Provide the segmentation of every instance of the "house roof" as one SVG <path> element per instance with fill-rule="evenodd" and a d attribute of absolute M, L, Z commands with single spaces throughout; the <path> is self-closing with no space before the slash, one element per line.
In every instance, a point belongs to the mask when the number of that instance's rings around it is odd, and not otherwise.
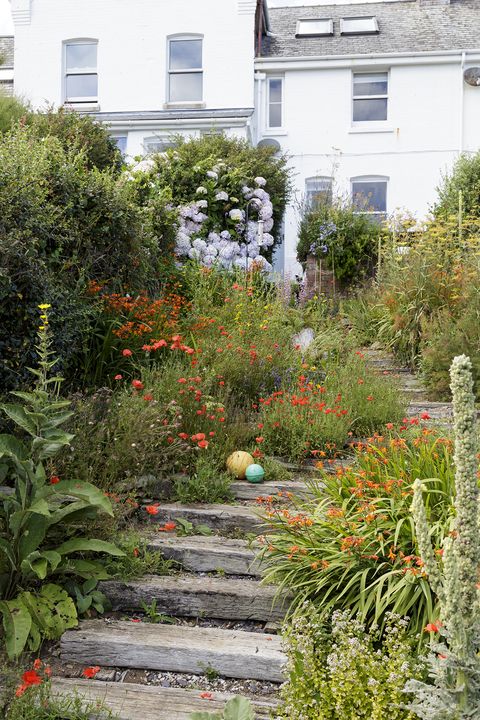
<path fill-rule="evenodd" d="M 0 67 L 7 68 L 13 68 L 14 62 L 14 36 L 0 36 Z"/>
<path fill-rule="evenodd" d="M 450 5 L 422 6 L 415 0 L 406 0 L 399 2 L 381 2 L 373 3 L 269 8 L 271 37 L 265 38 L 262 48 L 262 57 L 327 56 L 341 56 L 423 52 L 476 49 L 480 48 L 480 0 L 452 0 Z M 378 22 L 379 34 L 340 36 L 340 18 L 361 16 L 375 16 Z M 332 18 L 334 22 L 334 36 L 295 38 L 298 19 Z"/>

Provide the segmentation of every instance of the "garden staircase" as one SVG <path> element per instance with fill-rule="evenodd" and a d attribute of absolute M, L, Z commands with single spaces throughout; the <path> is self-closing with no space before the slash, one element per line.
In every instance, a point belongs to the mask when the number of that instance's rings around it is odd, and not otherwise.
<path fill-rule="evenodd" d="M 93 700 L 101 699 L 124 720 L 186 720 L 193 711 L 220 712 L 233 694 L 243 694 L 251 698 L 257 718 L 273 718 L 285 659 L 277 631 L 288 607 L 288 596 L 279 594 L 275 586 L 261 584 L 261 565 L 255 554 L 258 548 L 255 538 L 264 531 L 256 498 L 260 495 L 273 495 L 286 492 L 305 493 L 309 472 L 305 471 L 292 480 L 251 485 L 243 480 L 232 484 L 235 504 L 159 504 L 157 514 L 150 515 L 140 508 L 144 532 L 148 547 L 179 563 L 183 570 L 177 575 L 149 576 L 133 581 L 106 581 L 101 588 L 112 602 L 112 612 L 106 618 L 83 621 L 77 629 L 65 633 L 61 639 L 60 654 L 63 677 L 54 681 L 55 691 L 63 695 L 75 690 Z M 195 526 L 208 526 L 214 534 L 180 536 L 158 531 L 167 521 L 187 520 Z M 101 670 L 93 681 L 79 677 L 85 666 L 100 666 Z M 151 624 L 145 614 L 146 607 L 154 607 L 160 621 Z"/>

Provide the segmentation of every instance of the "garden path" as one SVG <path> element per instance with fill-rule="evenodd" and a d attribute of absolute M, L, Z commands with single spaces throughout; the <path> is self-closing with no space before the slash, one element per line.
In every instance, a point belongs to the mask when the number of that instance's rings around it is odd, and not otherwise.
<path fill-rule="evenodd" d="M 186 720 L 193 711 L 219 712 L 234 693 L 251 697 L 257 718 L 267 718 L 275 707 L 285 659 L 277 629 L 288 605 L 288 596 L 278 596 L 275 587 L 261 584 L 261 568 L 255 552 L 256 537 L 264 531 L 255 500 L 257 496 L 291 492 L 306 493 L 307 468 L 289 465 L 294 479 L 282 482 L 264 482 L 260 489 L 243 481 L 233 483 L 234 504 L 199 505 L 159 504 L 155 516 L 142 511 L 143 524 L 149 547 L 178 562 L 183 570 L 174 576 L 150 576 L 131 582 L 107 581 L 102 588 L 112 601 L 113 613 L 109 617 L 81 622 L 79 628 L 63 634 L 60 651 L 65 677 L 54 682 L 57 693 L 70 693 L 74 688 L 93 699 L 101 698 L 124 720 Z M 397 366 L 393 358 L 383 351 L 366 348 L 363 352 L 368 365 L 380 373 L 389 375 L 410 398 L 408 415 L 412 417 L 427 413 L 434 422 L 449 423 L 451 419 L 451 404 L 429 402 L 422 383 L 408 370 Z M 167 523 L 180 519 L 211 528 L 213 535 L 178 536 L 157 531 Z M 86 664 L 102 668 L 94 680 L 78 679 Z"/>

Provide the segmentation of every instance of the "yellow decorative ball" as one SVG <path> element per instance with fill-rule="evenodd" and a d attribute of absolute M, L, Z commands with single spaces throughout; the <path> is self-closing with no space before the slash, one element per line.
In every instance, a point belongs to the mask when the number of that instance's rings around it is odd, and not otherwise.
<path fill-rule="evenodd" d="M 244 479 L 246 475 L 246 471 L 247 467 L 255 463 L 254 458 L 249 453 L 242 451 L 236 451 L 230 455 L 227 460 L 227 467 L 229 472 L 239 479 Z"/>

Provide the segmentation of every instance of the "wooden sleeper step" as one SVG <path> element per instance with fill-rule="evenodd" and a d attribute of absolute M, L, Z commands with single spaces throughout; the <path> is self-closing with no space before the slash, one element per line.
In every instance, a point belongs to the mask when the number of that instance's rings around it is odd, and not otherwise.
<path fill-rule="evenodd" d="M 169 521 L 174 521 L 178 518 L 186 519 L 195 525 L 205 524 L 213 530 L 225 533 L 237 532 L 258 534 L 262 531 L 263 523 L 259 515 L 257 508 L 240 506 L 217 504 L 204 504 L 200 505 L 192 504 L 183 505 L 179 503 L 163 504 L 158 505 L 156 514 L 149 516 L 153 522 L 164 524 Z"/>
<path fill-rule="evenodd" d="M 281 641 L 277 636 L 258 633 L 210 628 L 98 620 L 88 620 L 82 622 L 77 629 L 68 631 L 60 639 L 61 660 L 89 665 L 158 670 L 184 673 L 203 674 L 206 668 L 212 668 L 225 677 L 261 680 L 281 683 L 284 679 L 281 671 L 286 659 L 281 648 Z"/>
<path fill-rule="evenodd" d="M 264 622 L 281 620 L 285 616 L 288 605 L 285 594 L 281 600 L 277 587 L 272 585 L 261 585 L 259 581 L 245 578 L 240 579 L 206 576 L 184 575 L 186 576 L 147 576 L 137 581 L 106 581 L 101 583 L 100 588 L 109 599 L 114 611 L 140 611 L 144 605 L 150 605 L 155 602 L 156 611 L 169 616 L 224 619 L 229 620 L 250 620 Z"/>
<path fill-rule="evenodd" d="M 261 575 L 260 567 L 254 551 L 245 540 L 227 538 L 216 536 L 203 536 L 199 535 L 180 537 L 158 533 L 146 538 L 147 546 L 149 550 L 161 552 L 165 558 L 174 560 L 182 565 L 184 569 L 190 572 L 212 572 L 220 570 L 227 574 L 251 576 L 257 577 Z"/>
<path fill-rule="evenodd" d="M 58 697 L 76 694 L 91 702 L 102 702 L 121 720 L 188 720 L 192 712 L 222 712 L 226 703 L 234 695 L 212 692 L 212 699 L 202 699 L 200 690 L 173 688 L 166 688 L 130 683 L 120 683 L 57 678 L 52 681 L 53 694 Z M 276 702 L 272 699 L 256 698 L 252 703 L 255 713 L 256 720 L 266 720 L 271 717 L 270 713 L 275 710 Z"/>

